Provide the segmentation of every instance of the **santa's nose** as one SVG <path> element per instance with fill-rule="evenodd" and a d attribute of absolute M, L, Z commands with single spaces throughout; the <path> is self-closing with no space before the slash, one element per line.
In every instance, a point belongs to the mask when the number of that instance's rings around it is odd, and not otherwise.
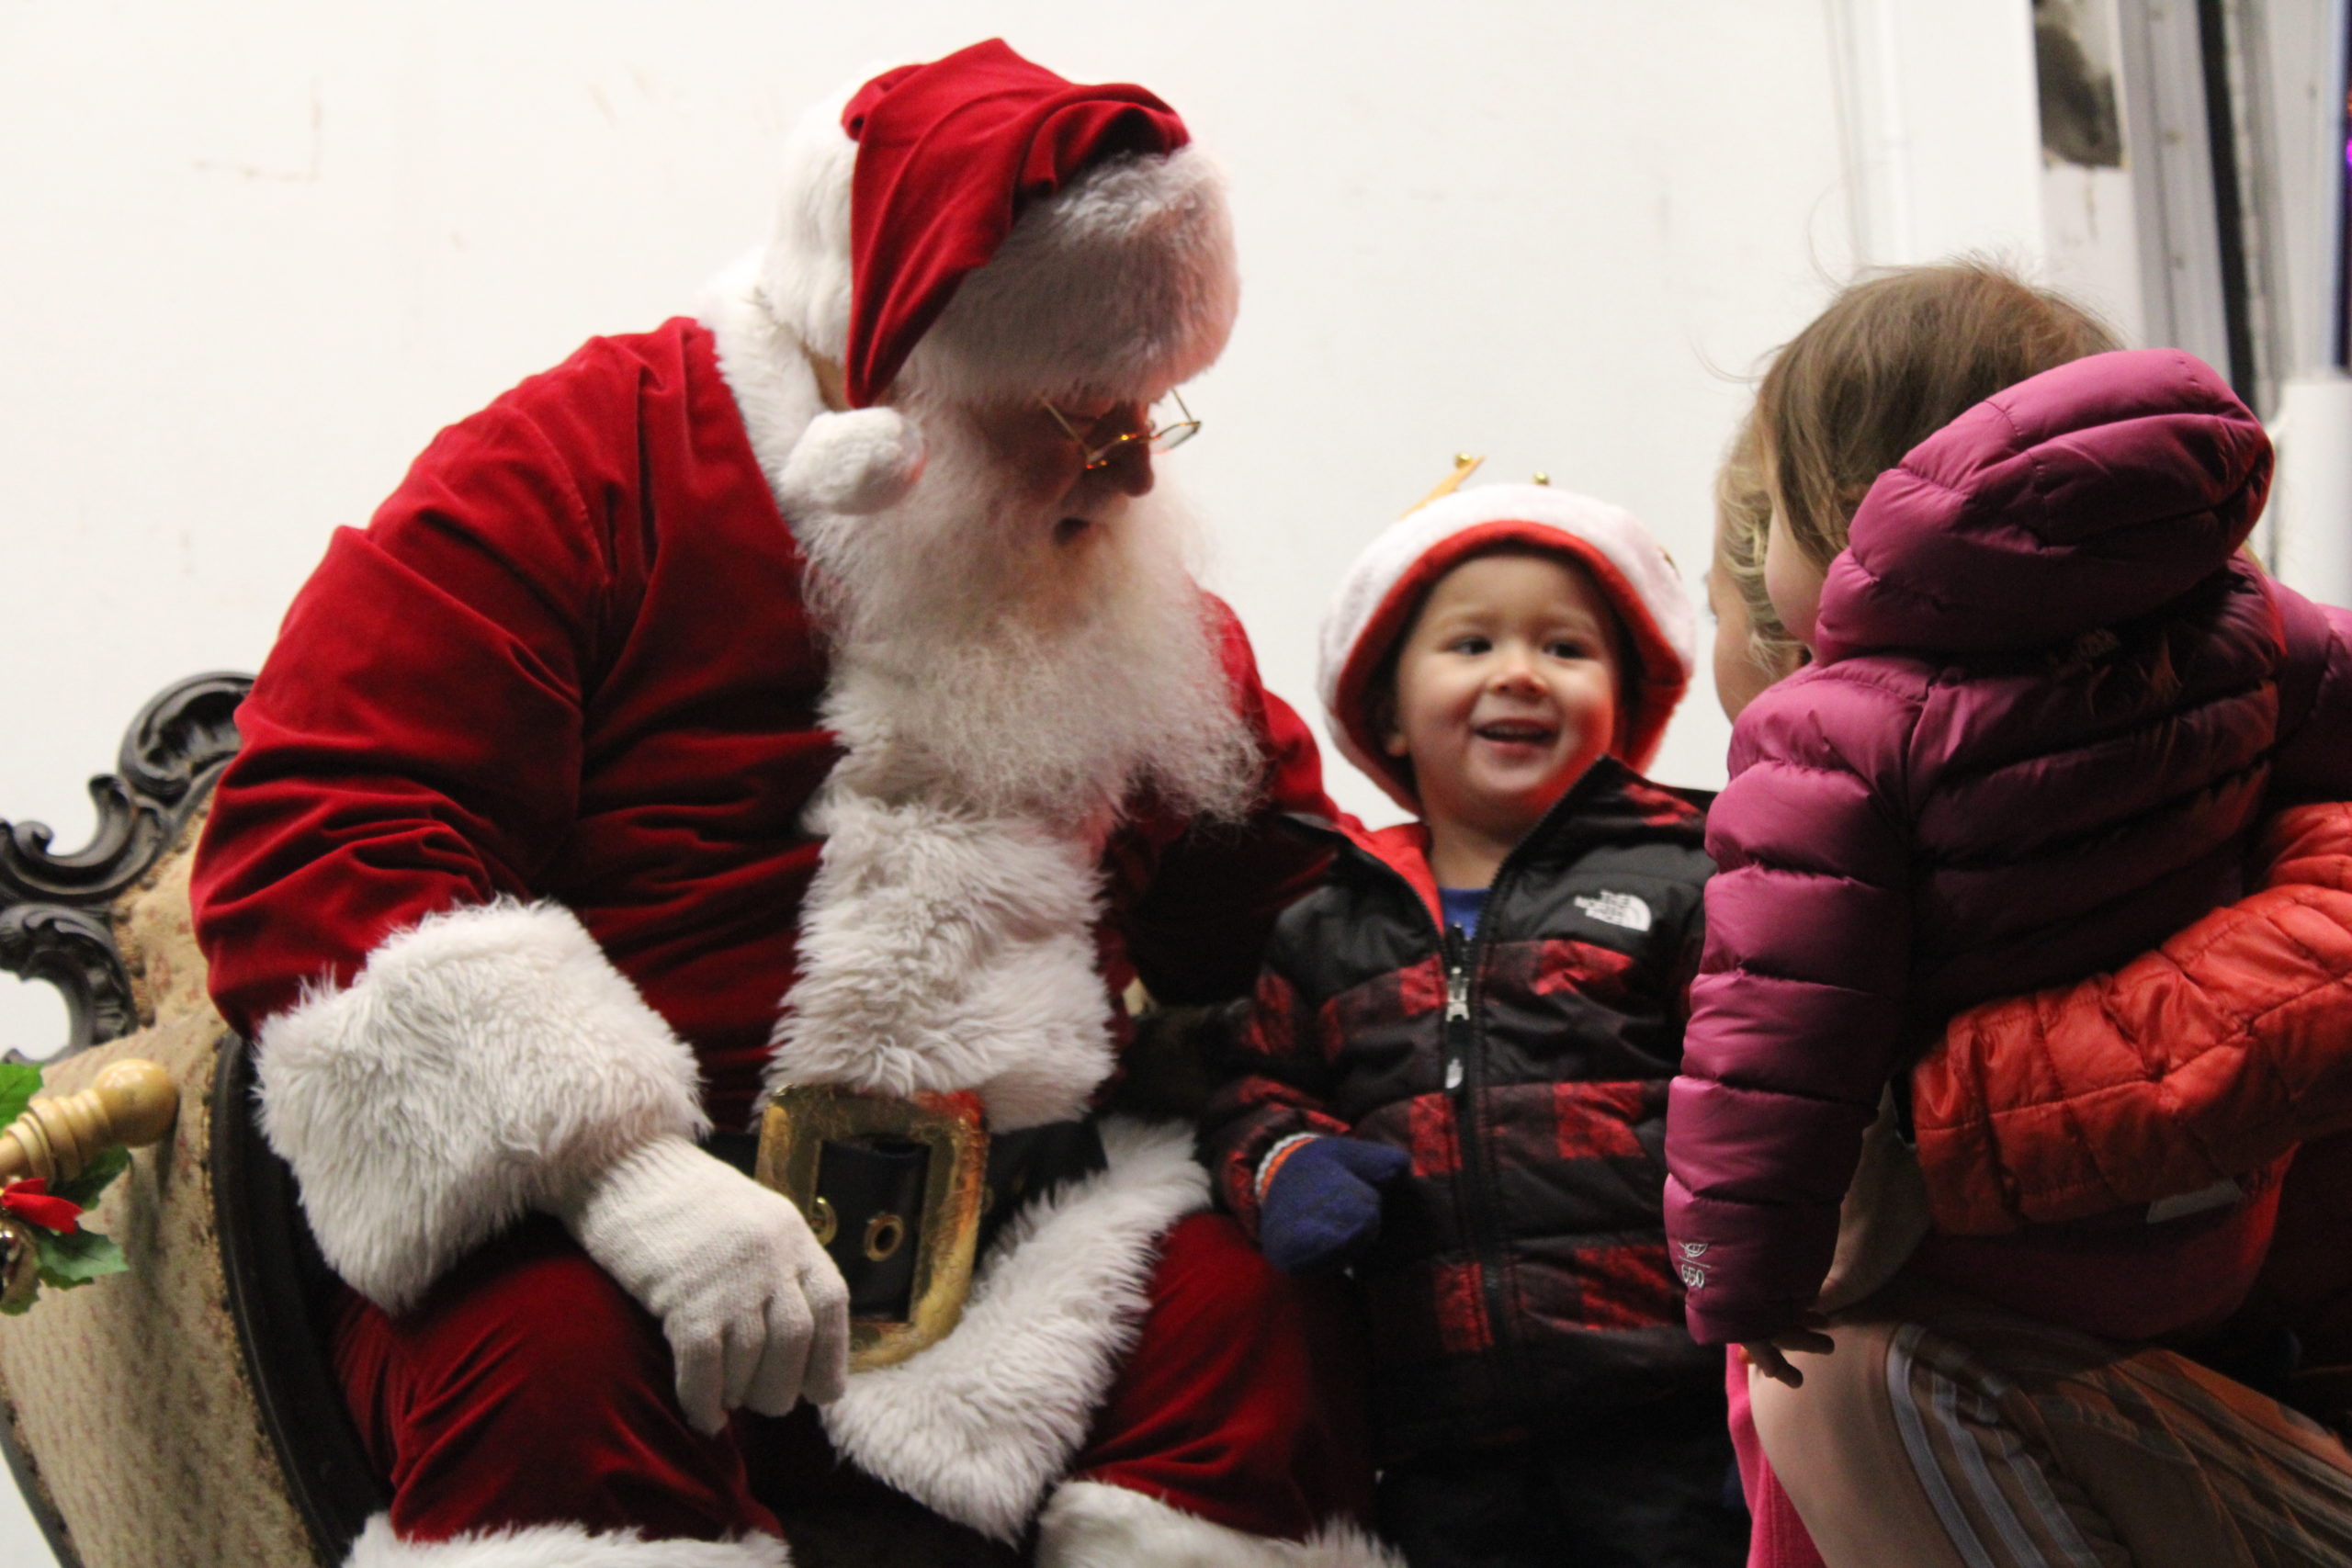
<path fill-rule="evenodd" d="M 1139 497 L 1148 492 L 1154 485 L 1153 458 L 1150 443 L 1145 439 L 1122 441 L 1105 458 L 1098 473 L 1103 480 L 1120 492 L 1131 497 Z"/>

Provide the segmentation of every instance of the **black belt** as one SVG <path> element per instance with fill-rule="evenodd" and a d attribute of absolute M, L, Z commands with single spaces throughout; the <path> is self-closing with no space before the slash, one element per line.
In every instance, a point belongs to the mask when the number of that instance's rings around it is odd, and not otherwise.
<path fill-rule="evenodd" d="M 830 1208 L 833 1224 L 825 1247 L 843 1274 L 853 1316 L 902 1320 L 909 1314 L 930 1148 L 903 1138 L 826 1142 L 818 1169 L 817 1196 Z M 1027 1201 L 1108 1168 L 1098 1128 L 1087 1118 L 990 1135 L 977 1251 L 983 1256 L 1003 1225 Z M 704 1145 L 710 1153 L 749 1174 L 755 1169 L 759 1138 L 752 1134 L 716 1133 Z"/>

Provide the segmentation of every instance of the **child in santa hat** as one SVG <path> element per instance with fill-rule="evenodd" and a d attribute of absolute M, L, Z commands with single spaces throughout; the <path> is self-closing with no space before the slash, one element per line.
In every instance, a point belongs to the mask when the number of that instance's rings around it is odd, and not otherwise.
<path fill-rule="evenodd" d="M 1339 748 L 1418 818 L 1372 833 L 1349 823 L 1327 829 L 1338 853 L 1328 883 L 1281 919 L 1241 1044 L 1239 1070 L 1213 1103 L 1207 1139 L 1221 1195 L 1276 1265 L 1295 1272 L 1350 1266 L 1364 1289 L 1374 1333 L 1375 1434 L 1384 1456 L 1381 1521 L 1415 1565 L 1549 1563 L 1577 1556 L 1678 1565 L 1742 1562 L 1746 1520 L 1724 1495 L 1730 1466 L 1720 1365 L 1686 1335 L 1662 1226 L 1665 1093 L 1679 1062 L 1685 988 L 1702 938 L 1703 802 L 1641 777 L 1692 669 L 1692 614 L 1673 565 L 1640 522 L 1617 507 L 1538 484 L 1461 490 L 1418 509 L 1376 538 L 1345 577 L 1324 627 L 1320 688 Z"/>

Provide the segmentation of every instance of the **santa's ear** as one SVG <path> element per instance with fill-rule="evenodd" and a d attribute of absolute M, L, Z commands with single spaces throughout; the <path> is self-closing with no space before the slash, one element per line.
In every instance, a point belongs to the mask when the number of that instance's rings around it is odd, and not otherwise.
<path fill-rule="evenodd" d="M 882 510 L 902 500 L 921 475 L 924 457 L 923 443 L 916 427 L 894 408 L 871 407 L 820 414 L 814 418 L 791 450 L 777 479 L 778 498 L 787 513 L 808 512 L 862 514 Z"/>

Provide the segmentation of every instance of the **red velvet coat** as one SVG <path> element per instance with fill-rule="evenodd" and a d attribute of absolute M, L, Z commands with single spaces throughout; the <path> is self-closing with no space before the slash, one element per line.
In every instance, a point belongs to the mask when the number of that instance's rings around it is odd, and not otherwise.
<path fill-rule="evenodd" d="M 337 530 L 238 716 L 243 749 L 219 785 L 198 865 L 194 907 L 216 999 L 232 1026 L 250 1033 L 318 978 L 346 984 L 384 938 L 431 913 L 508 896 L 563 903 L 698 1056 L 718 1122 L 741 1124 L 756 1090 L 779 1000 L 793 984 L 797 917 L 820 854 L 800 817 L 837 756 L 817 716 L 828 673 L 802 601 L 802 559 L 775 503 L 705 327 L 681 318 L 645 334 L 599 339 L 439 435 L 365 530 Z M 1106 982 L 1116 990 L 1137 972 L 1162 1000 L 1216 999 L 1247 990 L 1275 913 L 1311 883 L 1321 855 L 1272 830 L 1204 832 L 1147 806 L 1108 847 L 1111 913 L 1102 934 Z M 1266 810 L 1329 814 L 1311 738 L 1291 709 L 1263 690 L 1238 624 L 1219 605 L 1236 691 L 1267 747 Z"/>

